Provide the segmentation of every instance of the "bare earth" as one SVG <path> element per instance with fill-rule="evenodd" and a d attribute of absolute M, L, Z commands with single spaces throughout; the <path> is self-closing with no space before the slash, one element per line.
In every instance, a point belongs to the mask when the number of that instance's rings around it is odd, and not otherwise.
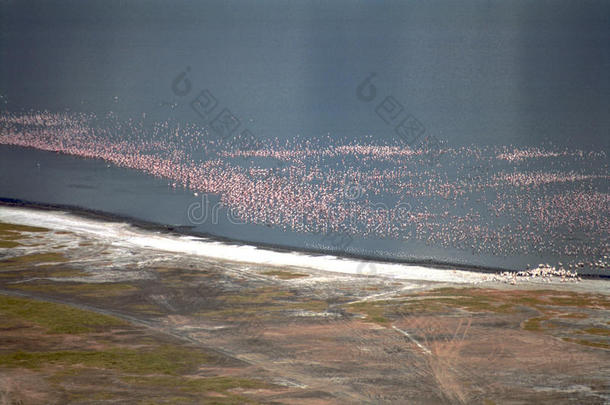
<path fill-rule="evenodd" d="M 274 267 L 207 259 L 199 256 L 169 254 L 160 250 L 127 248 L 83 233 L 0 223 L 0 404 L 167 403 L 270 403 L 293 404 L 404 403 L 423 404 L 456 403 L 480 404 L 571 403 L 601 404 L 610 402 L 610 304 L 607 280 L 587 280 L 577 283 L 548 283 L 524 282 L 513 286 L 492 281 L 476 284 L 438 283 L 317 271 L 302 268 Z"/>

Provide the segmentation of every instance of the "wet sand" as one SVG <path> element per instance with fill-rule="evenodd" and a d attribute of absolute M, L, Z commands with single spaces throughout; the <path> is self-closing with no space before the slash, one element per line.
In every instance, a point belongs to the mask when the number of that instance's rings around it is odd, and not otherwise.
<path fill-rule="evenodd" d="M 114 235 L 94 233 L 90 224 L 73 222 L 71 231 L 58 222 L 41 227 L 5 222 L 0 223 L 0 324 L 0 400 L 10 403 L 137 403 L 282 403 L 291 404 L 404 403 L 428 404 L 447 403 L 607 403 L 610 399 L 609 363 L 610 357 L 609 297 L 610 283 L 605 280 L 562 281 L 520 280 L 515 286 L 475 272 L 471 279 L 457 276 L 459 271 L 443 281 L 391 274 L 335 272 L 318 268 L 261 262 L 252 251 L 251 263 L 163 248 L 163 239 L 157 236 L 155 247 L 134 243 L 131 227 Z"/>

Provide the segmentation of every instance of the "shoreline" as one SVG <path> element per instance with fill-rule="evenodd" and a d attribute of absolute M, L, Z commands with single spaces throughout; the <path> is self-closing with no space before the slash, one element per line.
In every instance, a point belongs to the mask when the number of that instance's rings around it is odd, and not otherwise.
<path fill-rule="evenodd" d="M 536 268 L 541 264 L 548 264 L 554 267 L 562 267 L 562 261 L 566 269 L 577 271 L 584 277 L 610 279 L 610 272 L 604 271 L 605 261 L 603 265 L 596 264 L 608 252 L 604 251 L 589 255 L 566 256 L 569 246 L 562 242 L 561 246 L 565 254 L 556 254 L 553 250 L 543 251 L 526 250 L 515 254 L 507 253 L 500 248 L 486 251 L 475 251 L 474 247 L 471 254 L 467 244 L 462 250 L 456 246 L 432 243 L 430 253 L 424 245 L 425 239 L 409 238 L 409 242 L 416 242 L 406 250 L 399 239 L 387 238 L 389 249 L 385 250 L 385 244 L 374 245 L 383 239 L 372 239 L 373 245 L 369 245 L 366 239 L 355 238 L 355 243 L 344 251 L 338 243 L 317 243 L 316 237 L 329 238 L 344 237 L 337 233 L 305 232 L 286 233 L 290 237 L 295 236 L 300 241 L 290 245 L 285 243 L 281 230 L 275 229 L 264 237 L 260 238 L 256 231 L 256 226 L 265 233 L 267 222 L 250 224 L 254 228 L 247 228 L 248 236 L 235 229 L 222 235 L 215 234 L 216 228 L 202 230 L 200 226 L 185 222 L 184 218 L 172 216 L 159 222 L 157 216 L 149 216 L 144 219 L 138 219 L 141 215 L 138 210 L 111 208 L 106 205 L 98 205 L 94 208 L 88 208 L 87 201 L 62 198 L 58 200 L 51 197 L 53 203 L 39 202 L 50 200 L 43 195 L 23 195 L 14 192 L 11 198 L 0 198 L 0 205 L 8 205 L 47 210 L 61 210 L 85 217 L 114 222 L 125 222 L 143 229 L 164 233 L 206 238 L 228 244 L 242 244 L 279 252 L 296 252 L 317 256 L 331 255 L 342 258 L 373 262 L 421 266 L 436 269 L 456 269 L 491 274 L 503 272 L 515 273 Z M 191 193 L 168 193 L 164 202 L 168 204 L 170 213 L 172 204 L 180 203 L 181 210 Z M 527 245 L 527 241 L 516 242 L 526 236 L 521 232 L 515 232 L 515 239 L 510 243 L 521 244 L 522 248 Z M 102 158 L 87 159 L 110 167 Z M 65 155 L 61 152 L 34 150 L 46 154 Z M 80 161 L 79 156 L 68 154 L 66 156 Z M 127 172 L 141 173 L 137 170 L 125 168 Z M 121 214 L 104 211 L 121 210 Z M 33 149 L 28 147 L 15 146 L 20 149 Z M 539 232 L 535 234 L 545 238 L 544 233 Z M 379 250 L 368 248 L 377 245 Z M 312 238 L 314 243 L 308 243 L 308 238 Z M 215 198 L 218 194 L 206 194 Z M 17 183 L 13 183 L 13 187 L 20 187 Z M 237 234 L 244 239 L 236 238 Z"/>
<path fill-rule="evenodd" d="M 191 231 L 185 227 L 160 224 L 74 206 L 44 204 L 13 199 L 0 198 L 0 208 L 5 207 L 42 212 L 66 214 L 85 221 L 90 220 L 99 223 L 122 224 L 132 227 L 137 231 L 152 232 L 168 238 L 183 238 L 182 242 L 197 242 L 220 245 L 226 248 L 225 252 L 237 249 L 257 250 L 262 254 L 275 256 L 273 260 L 284 258 L 299 259 L 310 258 L 305 264 L 277 263 L 266 263 L 274 266 L 288 265 L 301 266 L 334 273 L 347 273 L 373 276 L 446 282 L 484 282 L 489 281 L 488 275 L 498 275 L 503 272 L 515 273 L 519 270 L 478 266 L 471 266 L 455 263 L 424 261 L 395 260 L 361 255 L 300 248 L 292 248 L 223 237 Z M 169 252 L 202 255 L 191 247 L 187 247 L 188 251 L 181 251 L 179 246 L 169 249 L 154 244 L 162 241 L 149 241 L 141 240 L 142 247 L 171 251 Z M 217 259 L 250 263 L 266 264 L 265 262 L 231 257 L 220 257 L 204 253 L 203 255 Z M 610 275 L 582 275 L 582 279 L 595 280 L 608 280 Z M 322 268 L 325 260 L 327 264 L 340 265 L 344 270 Z M 372 272 L 362 272 L 359 268 L 373 266 Z M 452 273 L 462 277 L 451 277 Z M 347 265 L 356 265 L 356 269 Z M 448 274 L 431 274 L 440 272 Z M 316 266 L 310 262 L 318 262 Z"/>
<path fill-rule="evenodd" d="M 11 397 L 30 403 L 67 403 L 70 396 L 120 399 L 131 403 L 143 395 L 194 404 L 205 398 L 238 398 L 253 398 L 262 403 L 340 404 L 374 402 L 435 404 L 460 395 L 461 403 L 472 403 L 483 397 L 499 404 L 516 398 L 547 403 L 604 403 L 608 398 L 605 358 L 610 354 L 607 325 L 610 291 L 608 280 L 585 280 L 575 283 L 527 282 L 509 285 L 482 274 L 392 265 L 408 274 L 404 277 L 369 276 L 331 271 L 346 263 L 354 269 L 358 263 L 348 260 L 279 253 L 142 230 L 129 224 L 103 222 L 60 211 L 37 211 L 20 207 L 0 207 L 4 246 L 0 282 L 1 315 L 7 320 L 0 336 L 7 344 L 0 352 L 5 365 L 0 376 L 19 384 L 26 377 L 37 382 L 39 402 L 30 400 L 33 391 L 7 390 Z M 575 378 L 591 390 L 565 393 Z M 301 261 L 304 267 L 286 265 L 286 259 Z M 254 259 L 247 264 L 231 257 Z M 169 380 L 165 373 L 174 370 Z"/>

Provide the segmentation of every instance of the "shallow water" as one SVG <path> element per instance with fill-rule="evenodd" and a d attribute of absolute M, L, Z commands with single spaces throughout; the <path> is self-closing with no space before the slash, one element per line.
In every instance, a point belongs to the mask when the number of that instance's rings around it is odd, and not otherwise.
<path fill-rule="evenodd" d="M 594 260 L 603 258 L 592 255 L 579 255 L 561 256 L 552 251 L 531 251 L 527 254 L 498 254 L 493 246 L 481 246 L 481 250 L 477 251 L 422 241 L 416 238 L 408 239 L 393 238 L 388 236 L 363 238 L 351 233 L 314 233 L 283 229 L 273 224 L 265 225 L 235 221 L 235 216 L 228 214 L 226 205 L 216 204 L 220 198 L 216 195 L 209 195 L 206 220 L 193 220 L 193 207 L 204 211 L 206 202 L 201 195 L 195 196 L 192 190 L 170 186 L 168 180 L 156 178 L 134 170 L 119 168 L 99 160 L 85 160 L 69 156 L 36 150 L 2 146 L 0 164 L 3 173 L 20 174 L 0 177 L 0 189 L 4 198 L 91 210 L 137 220 L 168 225 L 175 231 L 204 235 L 210 235 L 254 243 L 289 248 L 324 251 L 329 253 L 348 254 L 385 260 L 391 260 L 440 263 L 471 267 L 522 269 L 528 264 L 536 265 L 543 262 L 555 263 L 562 260 L 567 263 L 585 260 L 589 257 Z M 578 270 L 585 274 L 604 274 L 604 270 L 588 267 Z M 591 246 L 603 252 L 605 240 L 600 238 L 597 245 Z M 210 205 L 218 207 L 216 216 L 211 215 Z M 362 271 L 376 272 L 376 268 L 363 268 Z M 582 246 L 582 241 L 574 241 L 573 246 Z M 504 221 L 510 226 L 513 216 Z M 453 210 L 459 211 L 460 207 L 456 205 Z M 500 222 L 499 227 L 508 226 Z M 451 218 L 447 216 L 448 225 Z M 204 219 L 200 216 L 194 219 Z"/>

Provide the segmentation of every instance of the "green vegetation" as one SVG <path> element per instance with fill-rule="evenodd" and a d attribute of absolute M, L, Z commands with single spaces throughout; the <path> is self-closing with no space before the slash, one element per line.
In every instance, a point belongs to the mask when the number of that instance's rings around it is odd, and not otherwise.
<path fill-rule="evenodd" d="M 530 318 L 523 322 L 522 328 L 525 330 L 538 332 L 543 330 L 542 323 L 543 322 L 548 320 L 548 318 L 546 317 L 537 317 L 533 318 Z"/>
<path fill-rule="evenodd" d="M 23 225 L 13 224 L 2 222 L 0 220 L 0 232 L 4 233 L 5 232 L 46 232 L 50 229 L 40 227 L 36 227 Z"/>
<path fill-rule="evenodd" d="M 588 315 L 586 313 L 578 312 L 574 312 L 572 313 L 560 313 L 556 315 L 560 318 L 575 319 L 584 319 L 588 318 Z"/>
<path fill-rule="evenodd" d="M 126 322 L 117 318 L 109 316 L 81 310 L 64 305 L 21 298 L 16 298 L 4 296 L 0 296 L 0 318 L 3 324 L 9 321 L 13 323 L 20 322 L 30 322 L 47 329 L 48 333 L 84 333 L 110 327 L 117 327 L 126 325 Z"/>
<path fill-rule="evenodd" d="M 157 306 L 152 304 L 146 303 L 141 304 L 134 304 L 128 305 L 128 309 L 135 312 L 145 315 L 159 316 L 163 316 L 164 312 Z"/>
<path fill-rule="evenodd" d="M 303 311 L 322 312 L 326 310 L 329 305 L 324 301 L 307 299 L 301 301 L 291 292 L 278 289 L 274 287 L 264 287 L 243 291 L 237 294 L 224 295 L 219 302 L 221 309 L 207 310 L 198 312 L 197 315 L 206 317 L 223 319 L 229 317 L 235 320 L 246 318 L 251 319 L 254 315 L 259 319 L 269 319 L 283 311 Z"/>
<path fill-rule="evenodd" d="M 7 268 L 26 265 L 36 264 L 43 263 L 47 263 L 66 262 L 67 260 L 63 254 L 59 253 L 51 252 L 53 253 L 42 253 L 25 255 L 21 256 L 13 257 L 6 259 L 0 260 L 0 268 Z"/>
<path fill-rule="evenodd" d="M 20 243 L 8 240 L 0 240 L 0 248 L 13 248 L 17 247 L 21 245 Z"/>
<path fill-rule="evenodd" d="M 366 321 L 386 326 L 394 320 L 414 314 L 450 314 L 457 310 L 473 313 L 491 313 L 527 316 L 521 323 L 522 329 L 527 331 L 553 334 L 555 330 L 576 335 L 588 334 L 601 338 L 610 337 L 610 329 L 599 327 L 584 323 L 576 323 L 568 330 L 559 327 L 562 318 L 570 318 L 595 321 L 595 314 L 606 310 L 610 305 L 610 301 L 607 296 L 600 294 L 585 294 L 573 292 L 546 290 L 529 291 L 525 290 L 498 290 L 471 288 L 441 288 L 435 290 L 403 296 L 397 300 L 388 300 L 370 301 L 348 304 L 346 308 L 352 312 L 364 314 Z M 608 342 L 561 337 L 566 341 L 598 348 L 608 348 Z M 531 316 L 530 312 L 535 312 L 536 316 Z M 599 313 L 598 318 L 604 315 Z"/>
<path fill-rule="evenodd" d="M 308 277 L 308 275 L 306 274 L 291 272 L 279 270 L 270 270 L 272 271 L 268 271 L 261 273 L 269 276 L 273 276 L 283 280 L 293 279 L 297 278 Z"/>
<path fill-rule="evenodd" d="M 365 321 L 373 322 L 384 325 L 388 324 L 390 321 L 385 316 L 385 311 L 388 301 L 364 301 L 366 302 L 361 302 L 349 304 L 349 308 L 353 309 L 356 312 L 366 315 Z"/>
<path fill-rule="evenodd" d="M 22 322 L 28 326 L 37 325 L 40 329 L 29 329 L 32 339 L 27 350 L 8 351 L 0 347 L 0 365 L 5 368 L 26 369 L 44 373 L 54 392 L 61 392 L 69 401 L 88 400 L 116 400 L 137 403 L 140 397 L 148 398 L 141 403 L 184 403 L 203 402 L 213 404 L 250 404 L 258 403 L 247 396 L 245 390 L 271 389 L 275 386 L 260 381 L 236 376 L 194 375 L 202 367 L 222 367 L 226 359 L 221 355 L 205 352 L 197 348 L 170 343 L 116 318 L 78 309 L 65 305 L 38 301 L 30 299 L 0 296 L 0 332 L 7 331 L 12 322 Z M 70 339 L 70 349 L 64 349 L 64 340 L 50 337 L 45 332 L 69 334 L 93 333 L 75 340 Z"/>
<path fill-rule="evenodd" d="M 0 278 L 7 279 L 12 278 L 20 281 L 26 278 L 55 278 L 78 277 L 85 277 L 90 275 L 85 271 L 69 267 L 61 263 L 58 264 L 46 264 L 34 266 L 29 266 L 5 268 L 0 267 Z"/>
<path fill-rule="evenodd" d="M 231 390 L 240 389 L 257 389 L 268 388 L 271 386 L 265 382 L 250 379 L 231 377 L 180 378 L 164 376 L 157 376 L 153 377 L 125 377 L 122 380 L 129 384 L 141 386 L 142 385 L 158 388 L 173 388 L 188 394 L 195 394 L 218 393 L 224 396 L 214 397 L 213 400 L 218 402 L 212 402 L 206 401 L 206 403 L 231 404 L 255 403 L 242 396 L 230 392 Z"/>
<path fill-rule="evenodd" d="M 428 293 L 406 296 L 402 300 L 368 301 L 349 304 L 348 307 L 352 312 L 361 313 L 367 316 L 364 320 L 385 325 L 394 319 L 412 314 L 448 313 L 453 309 L 460 309 L 472 312 L 484 312 L 507 313 L 516 310 L 512 305 L 495 301 L 487 297 L 474 295 L 468 295 L 464 294 L 458 295 L 459 289 L 439 289 Z"/>
<path fill-rule="evenodd" d="M 323 301 L 318 301 L 313 300 L 309 301 L 282 304 L 250 306 L 247 305 L 230 307 L 218 310 L 200 311 L 196 315 L 213 319 L 224 319 L 228 318 L 235 321 L 244 319 L 251 320 L 254 318 L 261 320 L 267 320 L 271 319 L 275 316 L 279 316 L 282 311 L 300 311 L 323 312 L 327 309 L 327 303 Z"/>
<path fill-rule="evenodd" d="M 596 342 L 583 339 L 565 338 L 563 338 L 563 340 L 569 342 L 578 344 L 591 347 L 598 348 L 606 349 L 610 349 L 610 344 L 609 344 L 605 342 Z"/>
<path fill-rule="evenodd" d="M 236 304 L 266 304 L 273 303 L 293 297 L 295 295 L 288 291 L 284 291 L 273 287 L 264 287 L 260 288 L 242 291 L 237 294 L 227 295 L 223 297 L 223 303 L 231 305 Z"/>
<path fill-rule="evenodd" d="M 160 374 L 175 375 L 189 370 L 208 360 L 207 356 L 194 350 L 171 345 L 166 345 L 158 347 L 138 350 L 117 348 L 101 351 L 86 351 L 82 350 L 66 351 L 32 352 L 19 351 L 8 353 L 0 353 L 0 363 L 5 367 L 21 367 L 33 369 L 55 365 L 73 365 L 117 370 L 128 373 L 147 374 L 155 373 Z"/>
<path fill-rule="evenodd" d="M 128 293 L 137 291 L 138 289 L 130 284 L 118 283 L 64 283 L 58 284 L 42 283 L 30 284 L 16 284 L 9 287 L 25 291 L 40 292 L 48 294 L 57 294 L 87 297 L 98 297 L 98 298 L 119 296 Z"/>
<path fill-rule="evenodd" d="M 610 336 L 610 329 L 605 328 L 593 327 L 591 328 L 583 329 L 582 332 L 587 333 L 585 334 L 604 336 Z"/>
<path fill-rule="evenodd" d="M 597 308 L 610 309 L 610 301 L 607 296 L 598 294 L 587 294 L 567 293 L 563 293 L 558 296 L 551 296 L 550 299 L 553 305 L 560 306 L 587 308 L 591 308 L 595 309 Z"/>
<path fill-rule="evenodd" d="M 50 267 L 41 266 L 43 271 L 36 275 L 36 276 L 40 277 L 59 278 L 67 277 L 65 278 L 74 277 L 83 277 L 88 276 L 87 272 L 75 269 L 63 267 L 55 266 Z"/>
<path fill-rule="evenodd" d="M 26 237 L 21 232 L 45 232 L 49 229 L 42 228 L 25 226 L 21 225 L 11 224 L 0 222 L 0 248 L 13 248 L 22 245 L 17 241 Z"/>

